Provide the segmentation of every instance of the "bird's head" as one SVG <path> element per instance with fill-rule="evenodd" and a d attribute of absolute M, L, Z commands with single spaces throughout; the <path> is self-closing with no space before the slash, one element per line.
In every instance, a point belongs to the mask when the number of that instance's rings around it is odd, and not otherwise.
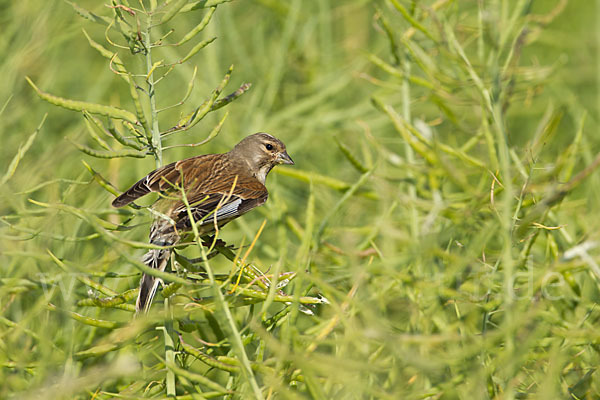
<path fill-rule="evenodd" d="M 278 139 L 271 135 L 266 133 L 256 133 L 245 138 L 235 146 L 230 153 L 236 157 L 243 160 L 249 165 L 252 172 L 263 184 L 269 171 L 276 165 L 281 164 L 293 165 L 294 163 L 286 150 L 285 144 Z"/>

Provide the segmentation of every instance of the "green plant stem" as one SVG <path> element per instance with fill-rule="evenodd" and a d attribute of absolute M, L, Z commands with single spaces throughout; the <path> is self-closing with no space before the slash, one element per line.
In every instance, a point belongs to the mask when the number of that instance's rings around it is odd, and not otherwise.
<path fill-rule="evenodd" d="M 156 104 L 156 89 L 153 75 L 152 48 L 151 34 L 153 13 L 157 6 L 156 1 L 151 1 L 150 9 L 147 15 L 146 28 L 144 37 L 146 53 L 146 80 L 148 87 L 148 91 L 150 110 L 152 146 L 155 159 L 156 167 L 159 168 L 163 165 L 162 154 L 162 145 L 158 120 L 158 112 Z M 166 316 L 164 326 L 165 361 L 167 365 L 175 365 L 174 337 L 175 333 L 173 329 L 173 319 L 170 302 L 167 297 L 164 301 L 165 312 Z M 167 397 L 176 398 L 176 390 L 175 373 L 171 368 L 167 368 L 165 381 Z"/>
<path fill-rule="evenodd" d="M 147 23 L 144 37 L 146 52 L 146 61 L 147 75 L 146 79 L 148 87 L 148 92 L 150 107 L 151 128 L 152 146 L 157 168 L 162 167 L 162 146 L 158 121 L 158 111 L 156 105 L 156 91 L 153 75 L 152 48 L 151 34 L 153 9 L 147 14 Z"/>
<path fill-rule="evenodd" d="M 401 91 L 402 97 L 402 115 L 407 124 L 412 124 L 411 119 L 411 111 L 410 106 L 411 102 L 410 93 L 411 95 L 409 78 L 410 74 L 410 63 L 408 55 L 405 54 L 403 63 L 404 77 L 402 81 Z M 413 184 L 409 184 L 408 189 L 409 196 L 411 200 L 410 209 L 410 223 L 412 235 L 414 237 L 418 237 L 419 233 L 418 218 L 418 213 L 415 205 L 417 201 L 416 188 Z M 408 164 L 413 165 L 415 162 L 414 152 L 409 142 L 405 142 L 405 155 Z M 410 172 L 408 174 L 409 179 L 414 179 L 414 175 Z"/>
<path fill-rule="evenodd" d="M 174 335 L 173 324 L 173 317 L 169 297 L 164 300 L 165 313 L 168 314 L 163 328 L 164 332 L 165 356 L 165 361 L 166 365 L 175 365 L 175 353 L 173 335 Z M 175 372 L 171 368 L 167 368 L 166 377 L 166 389 L 168 397 L 176 397 Z"/>
<path fill-rule="evenodd" d="M 501 112 L 501 105 L 497 103 L 493 107 L 494 124 L 496 128 L 496 133 L 498 144 L 498 149 L 501 172 L 505 191 L 501 201 L 501 212 L 502 240 L 503 244 L 501 260 L 504 272 L 504 287 L 505 323 L 505 348 L 507 360 L 514 360 L 515 345 L 514 340 L 515 321 L 514 310 L 514 263 L 512 255 L 513 205 L 513 189 L 508 144 L 506 138 L 506 133 Z M 507 398 L 513 398 L 514 395 L 512 386 L 505 388 L 507 393 Z M 515 364 L 511 363 L 509 370 L 514 374 Z"/>

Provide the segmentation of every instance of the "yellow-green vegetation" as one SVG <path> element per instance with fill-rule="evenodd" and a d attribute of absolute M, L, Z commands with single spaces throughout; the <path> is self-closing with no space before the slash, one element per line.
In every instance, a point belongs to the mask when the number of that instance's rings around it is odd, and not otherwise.
<path fill-rule="evenodd" d="M 0 398 L 355 399 L 600 399 L 600 205 L 600 167 L 597 2 L 509 0 L 343 0 L 173 0 L 53 1 L 34 0 L 1 4 L 0 83 L 0 265 Z M 296 166 L 276 168 L 267 181 L 270 197 L 266 205 L 224 227 L 216 241 L 195 236 L 171 258 L 175 271 L 155 273 L 139 261 L 146 250 L 152 200 L 119 210 L 109 207 L 114 196 L 158 165 L 199 154 L 226 151 L 244 136 L 263 130 L 283 139 Z M 165 283 L 147 317 L 132 318 L 141 271 L 157 274 Z"/>

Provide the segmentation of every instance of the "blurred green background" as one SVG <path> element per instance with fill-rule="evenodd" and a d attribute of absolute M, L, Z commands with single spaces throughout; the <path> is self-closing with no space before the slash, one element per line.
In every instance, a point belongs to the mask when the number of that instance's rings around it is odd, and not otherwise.
<path fill-rule="evenodd" d="M 218 39 L 169 74 L 156 88 L 159 108 L 180 102 L 196 65 L 198 69 L 194 90 L 185 106 L 159 114 L 163 131 L 208 97 L 232 63 L 235 67 L 226 94 L 248 81 L 253 87 L 230 105 L 211 114 L 191 130 L 168 139 L 165 146 L 200 142 L 228 111 L 223 131 L 206 146 L 165 150 L 164 163 L 203 153 L 227 151 L 245 135 L 264 130 L 284 140 L 296 166 L 274 170 L 267 181 L 270 197 L 266 205 L 227 226 L 221 236 L 228 244 L 249 244 L 265 218 L 268 222 L 249 258 L 264 270 L 297 271 L 300 277 L 286 293 L 323 294 L 332 304 L 316 306 L 314 317 L 299 313 L 297 304 L 272 303 L 262 315 L 260 305 L 232 308 L 264 398 L 380 399 L 599 398 L 600 318 L 599 220 L 600 181 L 594 161 L 599 149 L 598 46 L 597 2 L 501 0 L 480 1 L 242 0 L 221 4 L 201 37 Z M 112 196 L 93 180 L 82 159 L 122 191 L 155 167 L 153 158 L 96 159 L 82 153 L 68 140 L 94 147 L 81 114 L 43 102 L 25 80 L 28 75 L 40 89 L 61 97 L 134 109 L 127 85 L 110 70 L 108 61 L 90 46 L 82 30 L 106 47 L 105 28 L 79 16 L 67 1 L 0 1 L 0 107 L 0 178 L 4 181 L 0 206 L 0 311 L 0 398 L 111 398 L 166 397 L 163 334 L 150 325 L 130 323 L 132 313 L 116 308 L 83 307 L 76 302 L 99 295 L 74 277 L 88 277 L 119 293 L 136 288 L 139 271 L 102 238 L 82 239 L 97 232 L 94 227 L 62 209 L 41 207 L 28 200 L 73 206 L 114 224 L 129 217 L 110 208 Z M 231 390 L 225 396 L 198 378 L 177 372 L 177 398 L 253 398 L 246 376 L 203 365 L 178 347 L 177 364 Z M 212 355 L 235 357 L 227 341 L 232 337 L 198 312 L 185 313 L 179 303 L 178 322 L 192 321 L 195 327 L 186 339 L 200 349 L 202 340 L 221 343 Z M 169 23 L 175 41 L 195 26 L 205 11 L 199 10 L 179 15 Z M 122 238 L 145 242 L 151 215 L 145 213 L 130 222 L 131 230 L 114 233 Z M 194 46 L 191 42 L 183 48 L 163 47 L 153 57 L 173 63 Z M 12 175 L 10 164 L 47 112 L 47 119 Z M 123 331 L 81 323 L 70 312 L 116 323 Z M 146 69 L 142 59 L 121 48 L 118 55 L 140 74 Z M 89 0 L 75 3 L 100 15 L 113 15 L 107 4 Z M 232 263 L 219 256 L 211 263 L 218 272 L 229 272 Z M 118 347 L 84 356 L 81 352 L 116 342 Z M 261 319 L 288 313 L 271 328 Z M 198 258 L 198 248 L 187 248 L 185 254 Z M 68 265 L 61 270 L 53 255 Z M 137 258 L 144 250 L 128 249 Z M 110 39 L 123 43 L 113 31 Z"/>

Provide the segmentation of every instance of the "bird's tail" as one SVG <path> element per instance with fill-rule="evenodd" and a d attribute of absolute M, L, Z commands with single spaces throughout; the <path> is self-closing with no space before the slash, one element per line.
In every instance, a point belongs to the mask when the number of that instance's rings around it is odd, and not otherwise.
<path fill-rule="evenodd" d="M 136 313 L 147 313 L 161 281 L 152 275 L 143 274 L 140 283 L 139 292 L 136 304 Z M 164 271 L 168 263 L 171 252 L 170 250 L 156 249 L 152 249 L 143 256 L 142 261 L 146 265 L 156 270 Z"/>
<path fill-rule="evenodd" d="M 158 285 L 163 281 L 151 275 L 143 274 L 140 283 L 140 290 L 137 301 L 135 303 L 135 314 L 147 313 L 152 304 L 152 300 L 158 289 Z M 171 246 L 179 242 L 179 234 L 174 230 L 169 221 L 160 218 L 155 220 L 150 229 L 150 243 L 159 246 Z M 142 259 L 142 262 L 151 268 L 164 271 L 168 263 L 171 256 L 171 248 L 153 249 L 147 252 Z"/>

